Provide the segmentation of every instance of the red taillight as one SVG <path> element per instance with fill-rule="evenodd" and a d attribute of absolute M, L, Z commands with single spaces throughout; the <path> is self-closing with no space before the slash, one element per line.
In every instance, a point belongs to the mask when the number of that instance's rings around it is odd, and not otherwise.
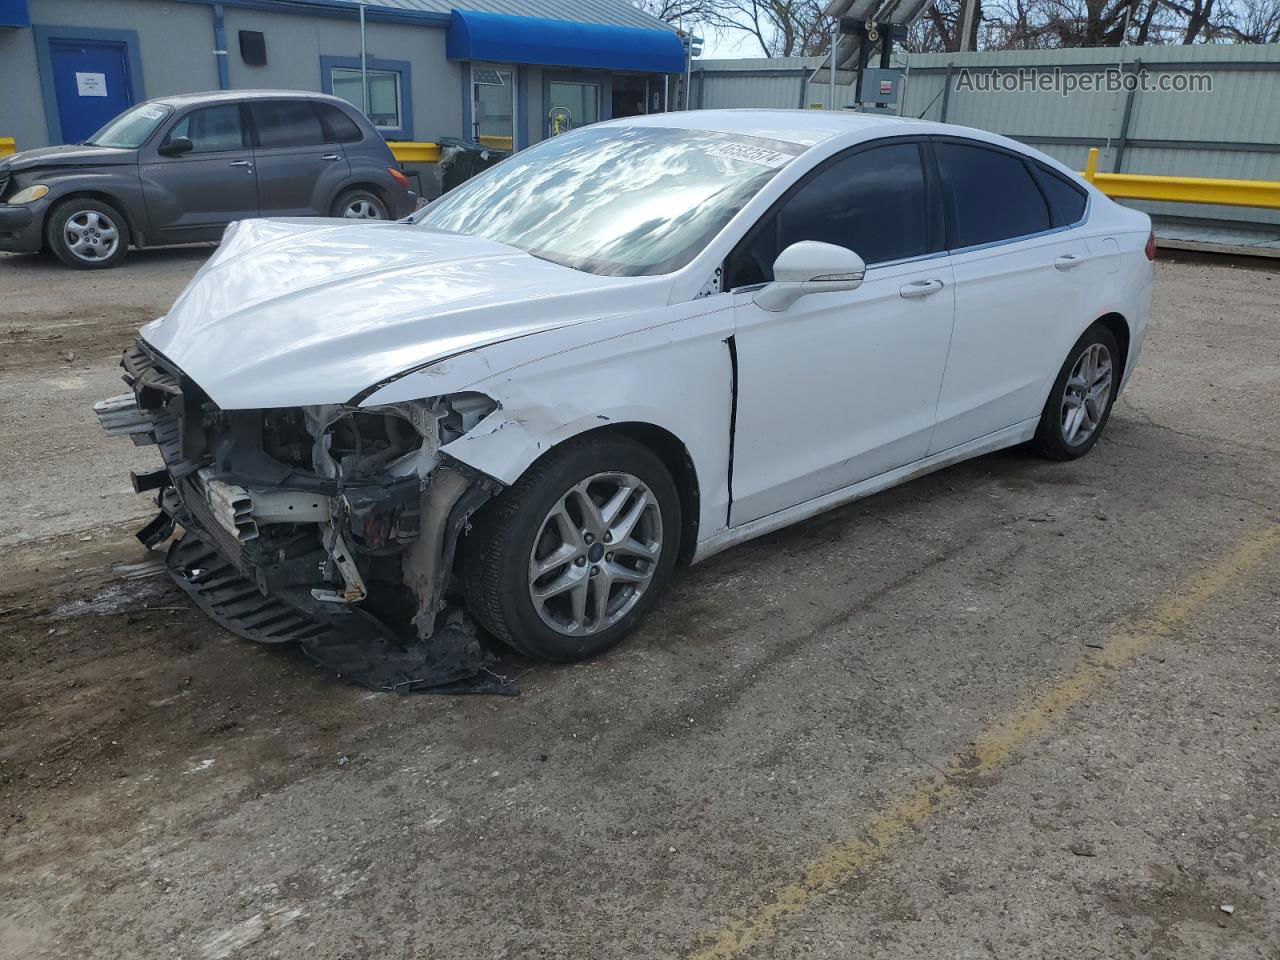
<path fill-rule="evenodd" d="M 406 176 L 399 170 L 389 166 L 388 172 L 403 188 L 408 189 L 409 187 L 409 182 Z"/>
<path fill-rule="evenodd" d="M 1149 235 L 1145 248 L 1145 253 L 1148 260 L 1154 261 L 1156 252 L 1156 241 L 1153 230 Z"/>

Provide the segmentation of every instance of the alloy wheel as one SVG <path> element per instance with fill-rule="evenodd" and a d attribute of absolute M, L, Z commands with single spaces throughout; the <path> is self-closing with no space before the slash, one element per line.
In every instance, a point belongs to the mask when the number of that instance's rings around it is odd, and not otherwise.
<path fill-rule="evenodd" d="M 657 499 L 638 478 L 627 472 L 597 473 L 572 487 L 556 501 L 541 523 L 530 554 L 528 577 L 528 591 L 541 620 L 554 630 L 568 636 L 594 635 L 616 624 L 632 610 L 653 581 L 662 548 L 662 517 Z"/>
<path fill-rule="evenodd" d="M 1087 442 L 1099 427 L 1106 412 L 1112 386 L 1113 368 L 1110 351 L 1103 343 L 1093 343 L 1088 346 L 1079 357 L 1066 382 L 1061 405 L 1061 427 L 1064 442 L 1071 446 L 1079 446 Z"/>
<path fill-rule="evenodd" d="M 116 225 L 110 218 L 95 210 L 82 210 L 71 215 L 64 223 L 63 230 L 68 249 L 78 258 L 87 262 L 96 262 L 110 258 L 116 252 L 120 242 L 119 230 Z"/>

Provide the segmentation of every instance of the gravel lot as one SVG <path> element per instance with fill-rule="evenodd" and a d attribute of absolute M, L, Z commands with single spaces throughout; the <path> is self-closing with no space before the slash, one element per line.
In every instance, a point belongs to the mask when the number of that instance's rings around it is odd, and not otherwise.
<path fill-rule="evenodd" d="M 155 454 L 100 435 L 88 404 L 121 391 L 115 359 L 136 326 L 162 312 L 209 250 L 135 253 L 118 272 L 75 274 L 39 257 L 0 256 L 0 479 L 10 508 L 0 522 L 0 950 L 2 958 L 659 958 L 1272 957 L 1280 951 L 1280 272 L 1223 261 L 1161 261 L 1147 352 L 1100 445 L 1082 462 L 1050 465 L 1015 450 L 970 462 L 733 550 L 683 574 L 664 608 L 620 651 L 579 667 L 532 666 L 518 699 L 375 696 L 321 673 L 288 650 L 258 647 L 230 636 L 195 613 L 130 536 L 147 503 L 130 492 L 126 472 Z"/>

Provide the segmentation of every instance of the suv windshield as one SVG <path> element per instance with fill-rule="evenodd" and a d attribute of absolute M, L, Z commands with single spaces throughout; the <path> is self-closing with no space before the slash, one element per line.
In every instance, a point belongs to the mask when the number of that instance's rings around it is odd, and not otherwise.
<path fill-rule="evenodd" d="M 688 263 L 760 189 L 804 148 L 790 143 L 696 130 L 637 126 L 589 127 L 553 138 L 517 154 L 448 193 L 417 214 L 414 223 L 509 244 L 544 259 L 592 273 L 628 276 L 655 275 L 676 270 Z"/>
<path fill-rule="evenodd" d="M 108 147 L 135 149 L 143 145 L 157 128 L 174 111 L 170 105 L 158 103 L 144 103 L 131 108 L 117 116 L 84 142 L 87 144 Z"/>

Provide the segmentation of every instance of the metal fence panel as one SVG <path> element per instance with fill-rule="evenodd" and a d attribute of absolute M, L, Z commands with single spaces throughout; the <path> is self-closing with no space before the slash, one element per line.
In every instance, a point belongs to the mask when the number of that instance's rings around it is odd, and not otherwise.
<path fill-rule="evenodd" d="M 993 51 L 963 54 L 916 54 L 899 57 L 907 71 L 901 114 L 986 129 L 1019 139 L 1080 171 L 1090 146 L 1100 148 L 1099 169 L 1103 171 L 1280 181 L 1280 45 L 1225 44 L 1169 47 L 1083 48 L 1039 51 Z M 784 107 L 827 105 L 829 92 L 826 82 L 807 84 L 801 97 L 803 75 L 823 66 L 822 57 L 695 62 L 695 90 L 701 76 L 703 96 L 695 106 Z M 1038 89 L 993 92 L 974 89 L 980 75 L 1021 69 L 1038 76 L 1058 70 L 1063 75 L 1095 74 L 1108 68 L 1143 72 L 1149 85 L 1198 73 L 1209 76 L 1211 92 L 1168 92 L 1151 89 L 1062 93 Z M 1134 202 L 1135 206 L 1158 215 L 1203 222 L 1280 228 L 1273 210 Z M 852 74 L 837 72 L 837 109 L 853 103 Z"/>

